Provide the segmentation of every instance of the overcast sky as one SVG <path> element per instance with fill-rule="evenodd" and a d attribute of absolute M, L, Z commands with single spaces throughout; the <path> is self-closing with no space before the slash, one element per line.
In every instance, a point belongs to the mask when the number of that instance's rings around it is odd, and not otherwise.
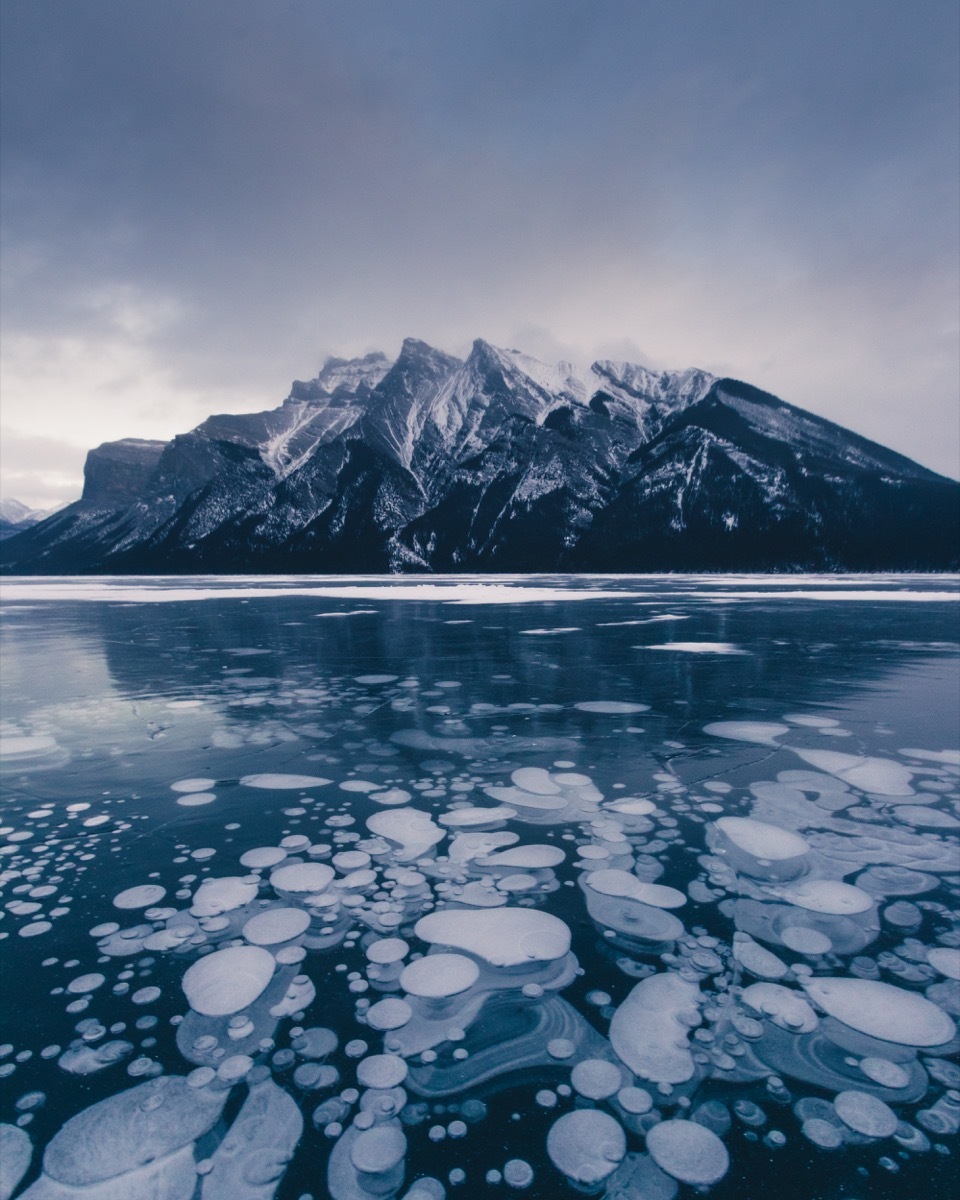
<path fill-rule="evenodd" d="M 959 471 L 958 188 L 960 9 L 951 0 L 344 0 L 2 0 L 2 492 L 41 507 L 78 496 L 85 449 L 121 436 L 170 438 L 216 411 L 255 411 L 281 403 L 292 379 L 315 375 L 324 357 L 382 349 L 392 357 L 408 334 L 459 354 L 478 336 L 546 358 L 620 357 L 660 367 L 696 366 L 744 379 L 956 477 Z"/>

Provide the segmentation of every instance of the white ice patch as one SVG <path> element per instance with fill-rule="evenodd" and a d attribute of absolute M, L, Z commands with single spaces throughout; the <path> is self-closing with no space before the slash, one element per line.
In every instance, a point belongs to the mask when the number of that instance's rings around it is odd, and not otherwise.
<path fill-rule="evenodd" d="M 712 1130 L 688 1120 L 665 1120 L 654 1126 L 647 1132 L 646 1141 L 647 1148 L 655 1163 L 666 1173 L 679 1181 L 696 1186 L 706 1186 L 715 1183 L 724 1177 L 729 1169 L 729 1155 L 722 1141 Z"/>
<path fill-rule="evenodd" d="M 649 705 L 629 702 L 610 700 L 602 700 L 598 701 L 587 701 L 575 703 L 574 708 L 581 711 L 600 714 L 621 715 L 639 713 L 649 711 Z"/>
<path fill-rule="evenodd" d="M 149 907 L 158 903 L 166 895 L 166 889 L 160 885 L 150 884 L 126 889 L 114 897 L 113 903 L 115 907 L 126 910 L 130 910 Z"/>

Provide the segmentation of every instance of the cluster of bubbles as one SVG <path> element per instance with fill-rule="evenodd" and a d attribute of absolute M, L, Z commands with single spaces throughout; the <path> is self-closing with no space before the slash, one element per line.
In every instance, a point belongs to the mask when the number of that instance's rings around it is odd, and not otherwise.
<path fill-rule="evenodd" d="M 211 872 L 218 848 L 177 845 L 177 862 L 195 865 L 171 898 L 158 873 L 115 894 L 111 918 L 92 927 L 97 969 L 49 959 L 68 974 L 54 991 L 72 1017 L 86 1013 L 108 992 L 137 1008 L 133 1024 L 81 1016 L 72 1042 L 39 1051 L 75 1077 L 124 1068 L 134 1083 L 70 1117 L 43 1150 L 41 1173 L 23 1194 L 31 1200 L 113 1200 L 156 1195 L 171 1200 L 270 1200 L 307 1131 L 332 1144 L 317 1195 L 439 1200 L 467 1179 L 463 1168 L 410 1180 L 410 1150 L 467 1138 L 489 1115 L 481 1096 L 519 1080 L 550 1081 L 533 1099 L 551 1121 L 544 1145 L 551 1169 L 515 1157 L 488 1168 L 483 1182 L 523 1192 L 547 1168 L 586 1195 L 675 1197 L 683 1185 L 707 1189 L 727 1176 L 736 1129 L 774 1151 L 796 1137 L 823 1151 L 877 1145 L 881 1166 L 896 1172 L 898 1155 L 928 1152 L 960 1129 L 960 1071 L 950 1059 L 960 1045 L 960 929 L 941 897 L 957 896 L 956 807 L 960 755 L 908 748 L 893 760 L 790 745 L 791 732 L 841 733 L 832 719 L 792 713 L 781 722 L 721 722 L 705 727 L 710 738 L 789 750 L 804 764 L 739 791 L 716 777 L 691 788 L 663 767 L 641 788 L 607 793 L 571 759 L 471 775 L 443 760 L 417 780 L 263 773 L 245 775 L 232 786 L 296 800 L 284 814 L 323 825 L 322 838 L 297 831 L 241 851 L 231 874 Z M 37 829 L 1 828 L 4 877 L 16 897 L 5 906 L 21 938 L 43 936 L 74 902 L 63 885 L 133 824 L 80 802 L 68 806 L 59 832 L 51 805 L 26 814 Z M 0 1200 L 13 1195 L 35 1157 L 29 1126 L 44 1093 L 21 1095 L 16 1123 L 0 1125 Z M 586 933 L 622 981 L 623 996 L 587 991 L 589 1015 L 564 995 L 582 986 L 584 969 L 573 947 Z M 171 1073 L 157 1049 L 160 964 L 180 989 L 171 1026 L 186 1073 Z M 480 757 L 490 741 L 413 729 L 395 734 L 395 746 Z M 173 783 L 174 805 L 187 809 L 216 804 L 220 781 L 194 777 Z M 329 1004 L 333 987 L 352 1001 L 353 1036 L 308 1019 Z M 15 736 L 10 752 L 18 763 L 57 758 L 48 740 Z M 643 713 L 645 705 L 601 700 L 576 705 L 591 720 Z M 0 1046 L 0 1076 L 10 1076 L 33 1052 Z M 359 683 L 378 688 L 396 677 L 367 675 Z"/>

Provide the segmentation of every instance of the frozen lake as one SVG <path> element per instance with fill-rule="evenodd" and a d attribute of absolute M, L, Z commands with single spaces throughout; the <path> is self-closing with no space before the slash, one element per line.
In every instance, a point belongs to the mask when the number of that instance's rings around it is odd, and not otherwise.
<path fill-rule="evenodd" d="M 570 577 L 11 579 L 2 584 L 2 682 L 0 1193 L 40 1200 L 271 1200 L 599 1195 L 619 1200 L 945 1198 L 956 1194 L 960 1105 L 960 633 L 957 577 Z"/>

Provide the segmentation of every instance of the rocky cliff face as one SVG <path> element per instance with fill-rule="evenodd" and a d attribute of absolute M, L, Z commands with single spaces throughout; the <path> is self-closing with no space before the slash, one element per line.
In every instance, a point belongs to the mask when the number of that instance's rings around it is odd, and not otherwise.
<path fill-rule="evenodd" d="M 543 364 L 523 354 L 477 341 L 464 361 L 409 338 L 393 364 L 377 353 L 355 360 L 330 359 L 314 380 L 296 383 L 281 407 L 258 414 L 216 416 L 167 444 L 124 440 L 90 452 L 83 500 L 4 543 L 4 570 L 16 572 L 91 571 L 545 571 L 949 569 L 960 559 L 960 486 L 858 436 L 738 381 L 717 379 L 699 370 L 657 373 L 632 364 L 597 362 L 587 370 Z"/>

